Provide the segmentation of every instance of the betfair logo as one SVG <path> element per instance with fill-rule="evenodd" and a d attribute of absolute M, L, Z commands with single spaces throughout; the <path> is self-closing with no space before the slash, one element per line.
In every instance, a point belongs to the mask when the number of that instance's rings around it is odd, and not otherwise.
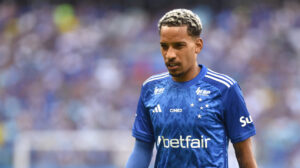
<path fill-rule="evenodd" d="M 252 123 L 253 121 L 251 117 L 252 116 L 246 117 L 242 116 L 241 118 L 240 116 L 240 122 L 242 123 L 241 127 L 244 127 L 248 124 Z"/>
<path fill-rule="evenodd" d="M 193 138 L 191 137 L 193 136 L 189 135 L 184 138 L 180 134 L 179 139 L 175 138 L 172 139 L 164 138 L 164 136 L 158 136 L 156 143 L 157 143 L 157 148 L 162 142 L 163 147 L 166 148 L 206 148 L 208 147 L 208 143 L 211 139 L 210 138 L 206 138 L 202 135 L 200 139 Z"/>
<path fill-rule="evenodd" d="M 162 112 L 160 105 L 158 104 L 153 110 L 152 112 L 155 113 Z"/>

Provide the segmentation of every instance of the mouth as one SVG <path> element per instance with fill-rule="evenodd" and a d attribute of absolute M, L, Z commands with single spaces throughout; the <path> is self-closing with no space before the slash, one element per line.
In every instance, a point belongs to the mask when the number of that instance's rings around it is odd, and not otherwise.
<path fill-rule="evenodd" d="M 166 64 L 168 69 L 171 70 L 175 70 L 179 68 L 179 63 L 168 63 Z"/>

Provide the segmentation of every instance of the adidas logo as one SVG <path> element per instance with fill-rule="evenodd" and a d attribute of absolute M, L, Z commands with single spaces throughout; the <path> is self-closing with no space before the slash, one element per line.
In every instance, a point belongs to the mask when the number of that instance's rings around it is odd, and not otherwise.
<path fill-rule="evenodd" d="M 160 105 L 158 104 L 154 109 L 152 112 L 155 113 L 162 112 Z"/>

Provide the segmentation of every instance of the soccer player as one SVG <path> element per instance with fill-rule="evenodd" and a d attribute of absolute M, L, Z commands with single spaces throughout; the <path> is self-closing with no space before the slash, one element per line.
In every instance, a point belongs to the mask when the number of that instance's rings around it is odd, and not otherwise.
<path fill-rule="evenodd" d="M 148 167 L 151 159 L 154 143 L 156 147 L 157 152 L 155 163 L 156 168 L 228 168 L 228 155 L 227 151 L 229 140 L 233 143 L 237 159 L 240 167 L 245 168 L 256 168 L 256 162 L 253 155 L 251 143 L 251 137 L 256 134 L 252 119 L 248 112 L 239 86 L 235 80 L 226 75 L 215 72 L 202 65 L 197 63 L 197 56 L 200 52 L 203 46 L 203 42 L 200 36 L 202 29 L 202 25 L 199 17 L 190 10 L 182 9 L 175 9 L 165 14 L 160 20 L 158 24 L 161 50 L 168 72 L 152 76 L 143 83 L 137 109 L 135 121 L 133 127 L 133 135 L 136 139 L 133 151 L 126 165 L 126 168 L 144 168 Z"/>

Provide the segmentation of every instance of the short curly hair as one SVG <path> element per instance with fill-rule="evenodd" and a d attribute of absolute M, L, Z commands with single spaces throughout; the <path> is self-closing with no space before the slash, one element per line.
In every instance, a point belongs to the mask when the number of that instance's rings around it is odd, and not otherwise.
<path fill-rule="evenodd" d="M 187 25 L 187 29 L 188 35 L 192 36 L 193 37 L 199 37 L 202 31 L 202 24 L 200 19 L 199 16 L 194 13 L 190 10 L 186 9 L 175 9 L 168 12 L 160 19 L 158 23 L 158 29 L 160 34 L 161 30 L 161 27 L 164 26 L 182 26 Z"/>

